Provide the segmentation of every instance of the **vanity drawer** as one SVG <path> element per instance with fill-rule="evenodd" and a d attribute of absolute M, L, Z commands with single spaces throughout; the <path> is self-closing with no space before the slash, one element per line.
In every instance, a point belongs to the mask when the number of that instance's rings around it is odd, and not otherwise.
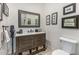
<path fill-rule="evenodd" d="M 29 50 L 30 49 L 29 45 L 26 49 L 26 47 L 24 48 L 19 48 L 18 50 L 19 52 L 23 52 Z"/>
<path fill-rule="evenodd" d="M 33 35 L 32 38 L 35 39 L 45 39 L 45 34 L 36 34 L 38 35 Z"/>
<path fill-rule="evenodd" d="M 33 44 L 32 45 L 33 41 L 31 38 L 30 36 L 30 38 L 26 37 L 20 37 L 19 40 L 19 48 L 24 48 L 28 49 L 26 48 L 30 49 L 31 48 Z M 29 43 L 30 43 L 30 44 L 29 45 Z"/>
<path fill-rule="evenodd" d="M 33 43 L 33 45 L 34 47 L 41 46 L 45 44 L 45 39 L 35 39 Z"/>
<path fill-rule="evenodd" d="M 45 39 L 45 34 L 41 34 L 33 36 L 33 40 L 34 38 L 33 42 L 33 46 L 36 47 L 44 45 L 46 40 Z M 36 36 L 36 37 L 35 38 L 35 36 Z"/>
<path fill-rule="evenodd" d="M 24 42 L 20 41 L 19 44 L 19 48 L 26 48 L 27 50 L 27 48 L 30 49 L 31 49 L 32 45 L 32 41 L 30 40 L 26 41 L 22 41 Z M 30 44 L 29 45 L 29 43 L 30 43 Z"/>

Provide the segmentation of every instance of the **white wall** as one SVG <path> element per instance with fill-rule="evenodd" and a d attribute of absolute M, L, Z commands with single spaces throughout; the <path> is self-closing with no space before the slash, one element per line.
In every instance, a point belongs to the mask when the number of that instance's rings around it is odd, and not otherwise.
<path fill-rule="evenodd" d="M 8 18 L 9 24 L 11 24 L 15 25 L 16 30 L 18 30 L 18 9 L 28 11 L 37 13 L 41 14 L 42 8 L 41 9 L 42 5 L 43 4 L 39 4 L 35 3 L 37 4 L 31 3 L 26 3 L 28 4 L 24 3 L 14 3 L 12 4 L 8 4 L 10 11 L 10 16 Z M 23 29 L 27 30 L 27 28 L 25 28 Z"/>
<path fill-rule="evenodd" d="M 3 21 L 0 21 L 0 29 L 2 29 L 2 25 L 9 25 L 10 26 L 10 25 L 14 25 L 15 26 L 15 30 L 18 31 L 20 28 L 18 28 L 18 9 L 26 11 L 35 12 L 35 13 L 38 13 L 41 14 L 42 13 L 42 6 L 44 5 L 40 3 L 40 4 L 39 3 L 34 4 L 34 3 L 7 3 L 8 6 L 9 8 L 9 16 L 7 17 L 3 14 Z M 4 50 L 3 49 L 2 50 L 0 50 L 1 51 L 0 54 L 6 54 L 6 49 L 4 48 Z M 24 32 L 27 32 L 27 31 L 29 28 L 22 28 Z M 8 44 L 11 45 L 11 43 Z M 34 30 L 35 28 L 33 28 Z M 40 17 L 42 18 L 41 16 Z M 10 47 L 10 46 L 9 46 Z M 3 51 L 3 52 L 2 52 Z M 5 52 L 4 52 L 5 51 Z"/>
<path fill-rule="evenodd" d="M 7 3 L 7 4 L 9 8 L 9 17 L 6 17 L 3 13 L 3 21 L 0 22 L 0 28 L 3 24 L 6 25 L 14 25 L 16 30 L 18 30 L 18 11 L 19 9 L 22 10 L 33 12 L 41 14 L 42 12 L 42 5 L 44 4 L 39 3 L 33 4 L 35 3 Z M 26 30 L 27 30 L 27 28 L 23 28 Z"/>
<path fill-rule="evenodd" d="M 47 38 L 47 42 L 49 47 L 53 49 L 55 49 L 59 48 L 59 37 L 62 36 L 75 39 L 75 40 L 79 40 L 78 38 L 79 38 L 78 32 L 79 34 L 79 29 L 62 29 L 61 26 L 61 18 L 64 17 L 68 16 L 75 15 L 79 14 L 79 4 L 77 4 L 76 11 L 76 13 L 71 14 L 64 16 L 63 15 L 63 7 L 69 4 L 64 3 L 66 4 L 62 3 L 61 4 L 59 3 L 52 3 L 40 4 L 36 3 L 38 4 L 28 3 L 9 3 L 7 4 L 9 8 L 9 17 L 5 17 L 7 16 L 3 15 L 3 21 L 0 21 L 0 30 L 2 27 L 1 27 L 4 23 L 4 25 L 15 25 L 15 29 L 18 30 L 18 9 L 19 9 L 32 12 L 39 13 L 41 14 L 41 28 L 44 29 L 42 30 L 46 32 Z M 55 25 L 46 26 L 46 15 L 47 15 L 51 14 L 50 15 L 55 12 L 58 12 L 58 23 L 59 24 Z M 27 30 L 30 28 L 24 28 L 23 30 L 27 32 Z"/>
<path fill-rule="evenodd" d="M 49 43 L 48 42 L 48 47 L 49 45 L 52 49 L 56 49 L 59 48 L 60 44 L 59 46 L 59 37 L 62 36 L 69 38 L 71 38 L 79 41 L 79 29 L 62 29 L 61 26 L 61 21 L 62 17 L 72 16 L 75 15 L 79 15 L 79 5 L 77 2 L 76 9 L 76 13 L 70 14 L 64 16 L 63 13 L 63 7 L 69 4 L 65 3 L 48 3 L 46 4 L 45 5 L 45 9 L 44 7 L 43 16 L 44 16 L 43 19 L 44 19 L 42 23 L 41 24 L 43 25 L 42 28 L 45 32 L 46 30 L 47 39 Z M 58 12 L 58 24 L 56 25 L 52 25 L 48 26 L 50 25 L 46 26 L 46 17 L 45 16 L 50 14 L 50 15 L 55 12 Z"/>

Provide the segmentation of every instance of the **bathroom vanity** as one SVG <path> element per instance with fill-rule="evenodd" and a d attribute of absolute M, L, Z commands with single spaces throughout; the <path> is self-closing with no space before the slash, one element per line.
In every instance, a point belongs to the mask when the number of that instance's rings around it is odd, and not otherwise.
<path fill-rule="evenodd" d="M 16 34 L 16 54 L 22 54 L 22 52 L 24 52 L 28 50 L 29 52 L 29 54 L 35 54 L 42 51 L 45 51 L 46 47 L 45 48 L 46 38 L 46 34 L 43 32 L 36 32 L 34 33 L 29 33 L 25 34 L 27 33 L 23 34 Z M 35 49 L 34 53 L 32 50 L 34 50 Z M 38 48 L 43 47 L 40 49 Z"/>

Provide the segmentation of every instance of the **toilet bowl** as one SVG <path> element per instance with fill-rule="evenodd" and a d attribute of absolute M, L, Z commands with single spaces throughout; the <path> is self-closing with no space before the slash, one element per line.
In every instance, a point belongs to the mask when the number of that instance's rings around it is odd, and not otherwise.
<path fill-rule="evenodd" d="M 54 51 L 53 50 L 52 55 L 71 55 L 69 53 L 63 50 L 59 49 L 58 49 Z"/>

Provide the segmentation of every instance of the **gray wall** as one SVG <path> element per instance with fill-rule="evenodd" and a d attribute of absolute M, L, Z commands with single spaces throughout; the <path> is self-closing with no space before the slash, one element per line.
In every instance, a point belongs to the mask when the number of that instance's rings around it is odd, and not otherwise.
<path fill-rule="evenodd" d="M 3 21 L 0 21 L 0 28 L 2 31 L 2 25 L 9 25 L 7 26 L 14 25 L 15 27 L 16 32 L 17 31 L 21 28 L 18 28 L 18 9 L 28 11 L 37 13 L 41 14 L 42 12 L 42 5 L 44 4 L 39 4 L 35 3 L 37 4 L 31 3 L 7 3 L 7 4 L 9 8 L 9 16 L 7 18 L 3 13 Z M 7 49 L 6 51 L 7 47 L 5 43 L 5 48 L 4 48 L 0 50 L 0 54 L 6 54 L 7 52 L 6 53 Z M 8 54 L 9 53 L 11 53 L 11 40 L 8 44 L 9 50 Z M 26 31 L 27 33 L 27 30 L 31 29 L 29 28 L 22 28 L 25 34 Z M 31 28 L 34 29 L 36 28 Z"/>

